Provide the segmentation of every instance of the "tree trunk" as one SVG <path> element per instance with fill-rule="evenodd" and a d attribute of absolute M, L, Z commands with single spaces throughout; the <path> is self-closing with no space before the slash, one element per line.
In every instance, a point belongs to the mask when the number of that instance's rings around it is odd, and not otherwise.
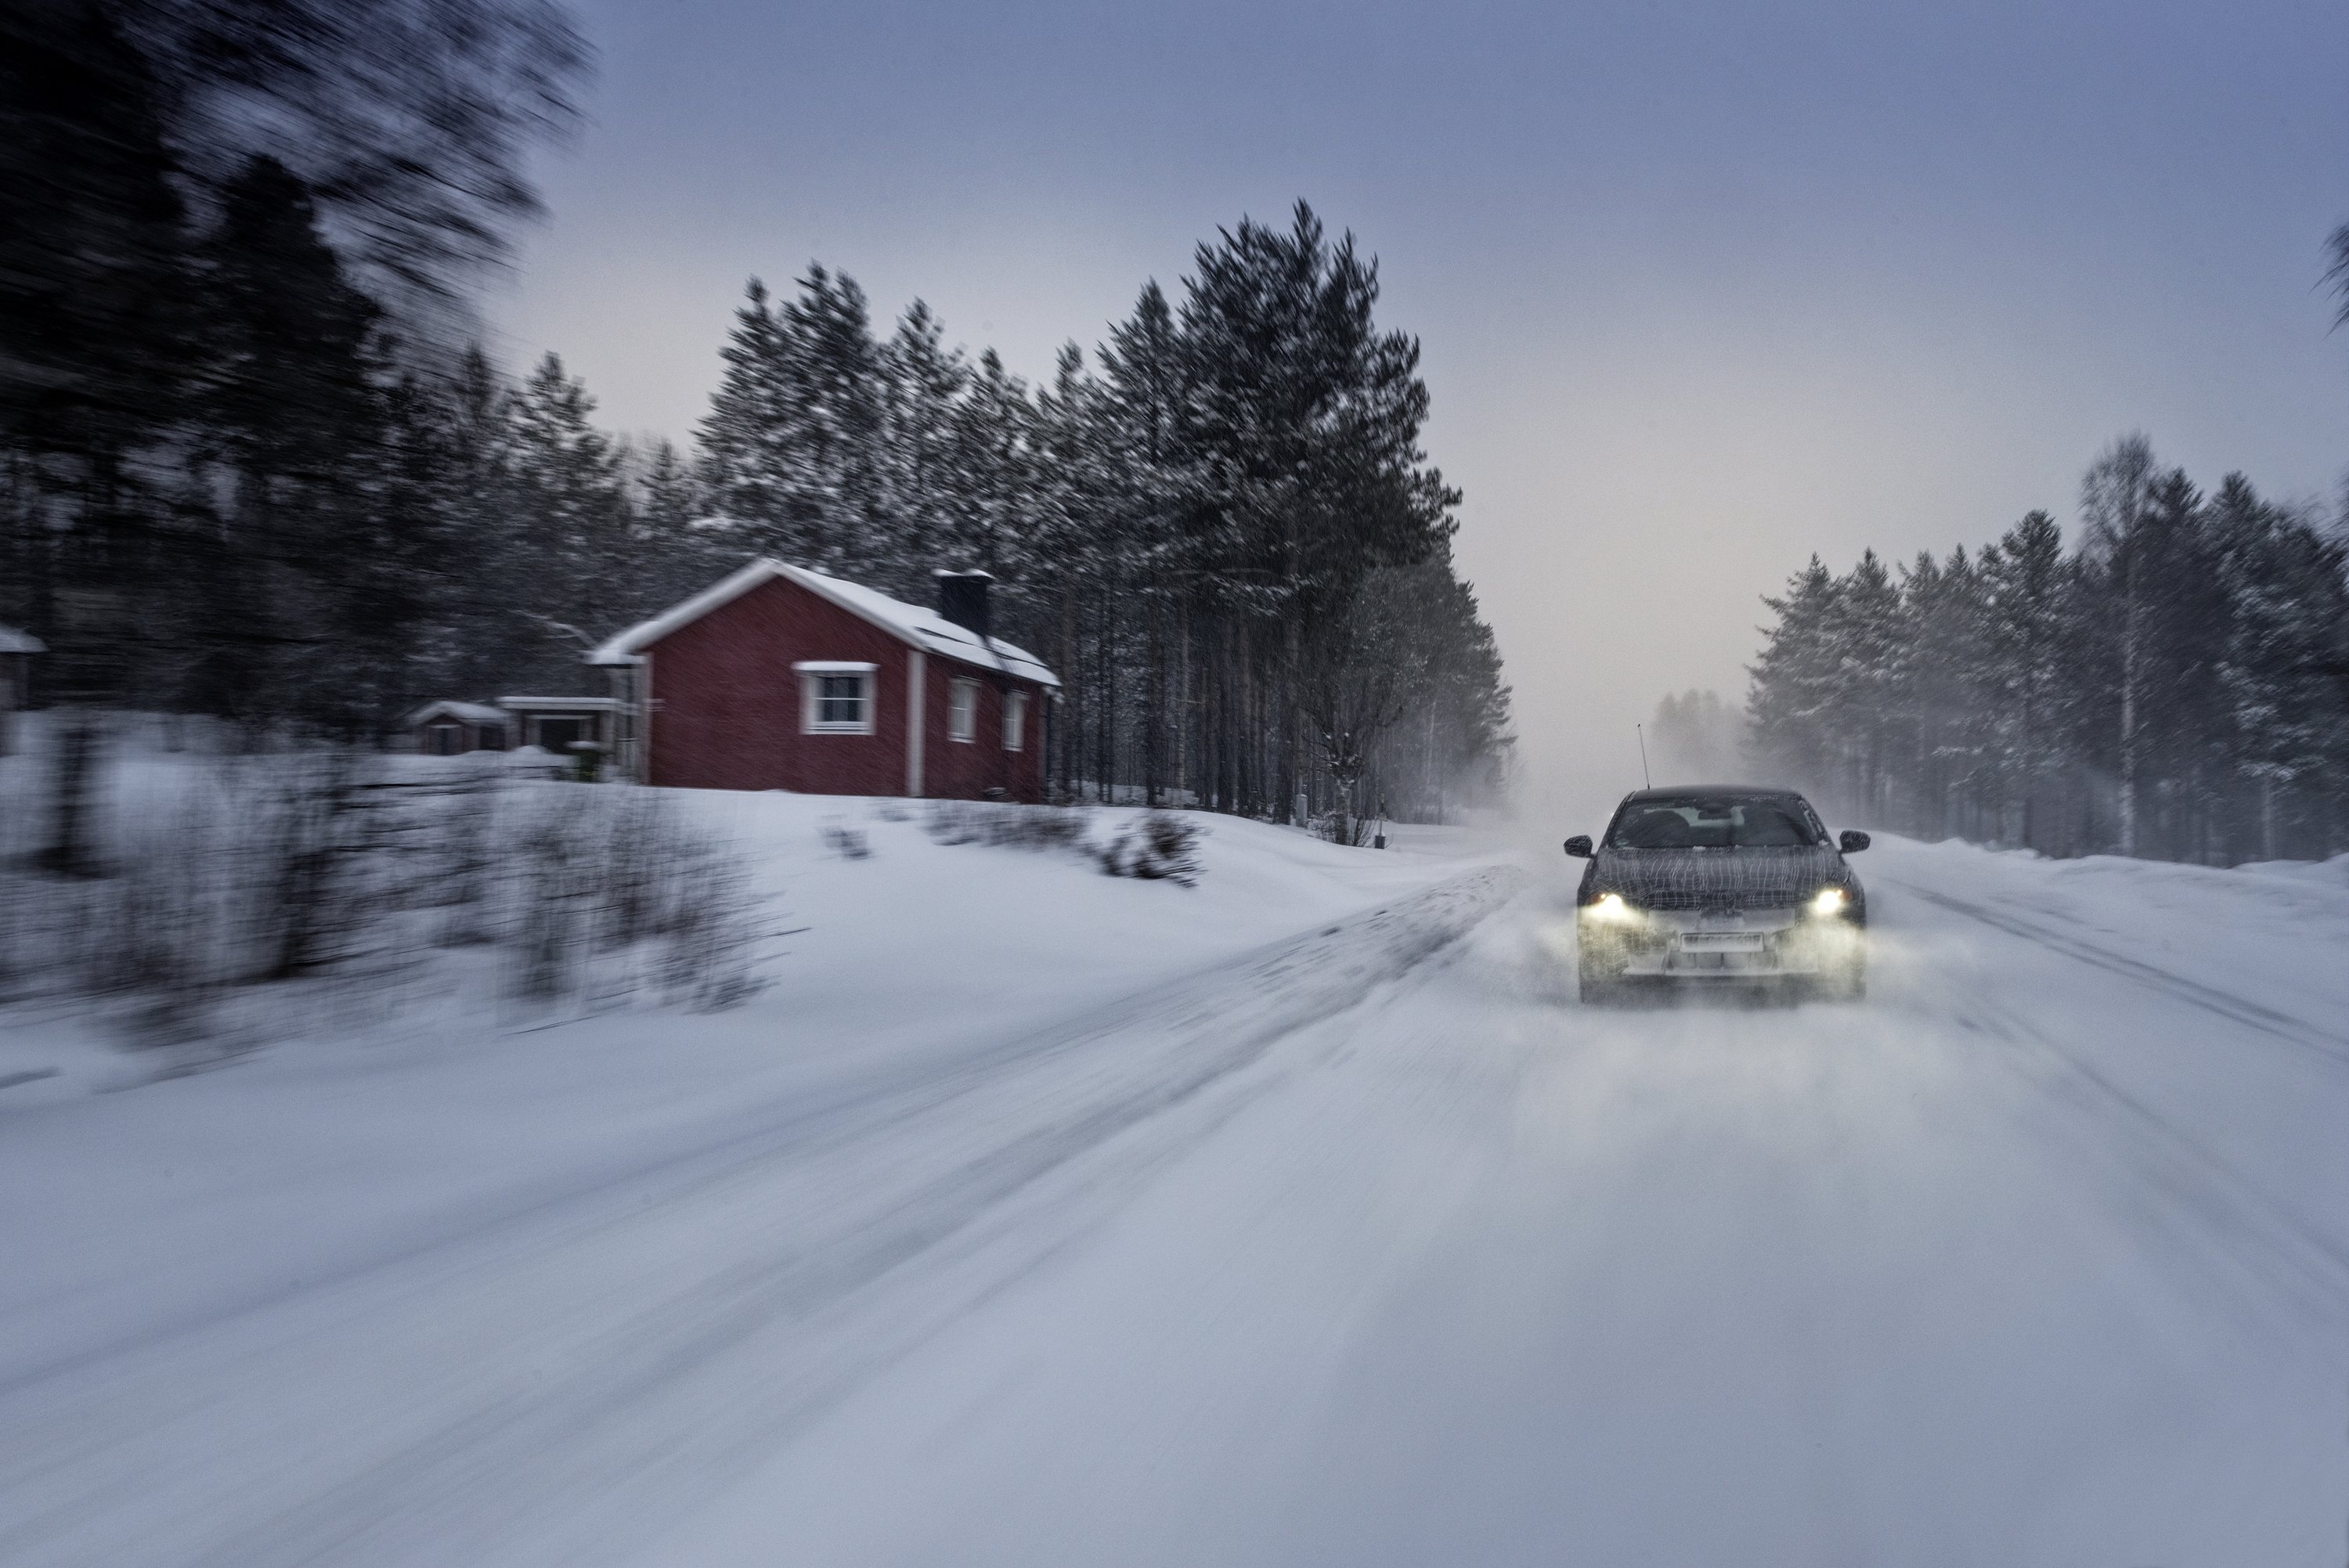
<path fill-rule="evenodd" d="M 2124 636 L 2118 771 L 2117 820 L 2120 854 L 2131 858 L 2138 852 L 2137 751 L 2137 720 L 2140 614 L 2132 588 L 2125 587 L 2127 601 Z"/>
<path fill-rule="evenodd" d="M 97 875 L 101 866 L 91 841 L 90 815 L 92 783 L 99 758 L 101 738 L 98 717 L 84 707 L 60 711 L 53 760 L 50 833 L 39 857 L 40 868 L 53 875 L 84 877 Z"/>

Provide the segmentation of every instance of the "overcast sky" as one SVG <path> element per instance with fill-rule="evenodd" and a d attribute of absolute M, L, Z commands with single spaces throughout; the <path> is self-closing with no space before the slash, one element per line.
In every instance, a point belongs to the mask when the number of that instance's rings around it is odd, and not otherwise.
<path fill-rule="evenodd" d="M 1383 324 L 1418 335 L 1434 404 L 1430 455 L 1465 494 L 1457 556 L 1497 630 L 1515 690 L 1530 799 L 1582 799 L 1638 784 L 1631 727 L 1668 688 L 1709 687 L 1740 699 L 1766 593 L 1816 550 L 1840 569 L 1868 544 L 1899 556 L 1992 537 L 2033 505 L 2071 521 L 2078 472 L 2112 435 L 2139 428 L 2207 486 L 2238 467 L 2274 494 L 2331 496 L 2349 459 L 2349 333 L 2328 336 L 2322 242 L 2349 214 L 2349 5 L 2330 4 L 1613 5 L 775 5 L 739 0 L 598 0 L 576 7 L 602 57 L 585 135 L 543 168 L 552 213 L 491 305 L 511 362 L 557 350 L 620 429 L 688 438 L 719 373 L 718 352 L 747 276 L 785 286 L 813 258 L 859 279 L 883 322 L 919 294 L 958 340 L 1043 377 L 1061 342 L 1097 343 L 1150 276 L 1174 285 L 1198 241 L 1245 214 L 1278 222 L 1299 196 L 1381 259 Z"/>

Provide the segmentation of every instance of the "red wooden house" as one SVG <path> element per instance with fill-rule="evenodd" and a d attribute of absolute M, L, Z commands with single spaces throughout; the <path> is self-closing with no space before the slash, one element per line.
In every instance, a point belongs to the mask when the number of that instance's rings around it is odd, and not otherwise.
<path fill-rule="evenodd" d="M 939 610 L 921 609 L 854 583 L 762 558 L 688 601 L 612 639 L 588 656 L 612 672 L 616 709 L 610 759 L 617 775 L 660 786 L 940 798 L 1042 799 L 1048 713 L 1061 683 L 1035 656 L 989 635 L 987 573 L 938 573 Z"/>

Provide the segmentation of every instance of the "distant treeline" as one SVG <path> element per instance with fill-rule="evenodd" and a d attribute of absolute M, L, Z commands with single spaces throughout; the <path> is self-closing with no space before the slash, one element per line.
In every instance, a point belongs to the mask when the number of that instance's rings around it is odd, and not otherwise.
<path fill-rule="evenodd" d="M 2060 856 L 2105 851 L 2213 863 L 2329 855 L 2349 848 L 2349 552 L 2319 520 L 2266 500 L 2239 473 L 2208 495 L 2135 435 L 2116 442 L 2086 472 L 2075 547 L 2046 511 L 2032 511 L 1993 543 L 1890 569 L 1871 552 L 1840 576 L 1814 558 L 1768 605 L 1776 617 L 1752 672 L 1745 742 L 1763 772 L 1816 789 L 1831 810 L 1898 830 L 2022 844 Z"/>
<path fill-rule="evenodd" d="M 536 200 L 521 170 L 528 145 L 568 125 L 586 50 L 559 7 L 540 0 L 44 0 L 0 16 L 0 618 L 46 641 L 38 701 L 220 715 L 264 730 L 372 739 L 423 699 L 583 688 L 586 646 L 766 552 L 926 602 L 934 568 L 982 566 L 999 575 L 999 629 L 1060 666 L 1069 686 L 1050 767 L 1071 794 L 1115 790 L 1287 819 L 1301 810 L 1350 833 L 1354 805 L 1423 814 L 1489 784 L 1507 735 L 1494 641 L 1448 560 L 1456 500 L 1415 444 L 1428 402 L 1413 339 L 1375 327 L 1376 267 L 1300 209 L 1287 230 L 1246 223 L 1201 250 L 1177 304 L 1153 285 L 1090 362 L 1071 345 L 1049 388 L 1028 387 L 990 351 L 968 359 L 919 302 L 879 341 L 854 282 L 814 267 L 784 301 L 751 285 L 695 457 L 599 431 L 586 389 L 551 355 L 517 386 L 467 343 L 468 290 Z"/>

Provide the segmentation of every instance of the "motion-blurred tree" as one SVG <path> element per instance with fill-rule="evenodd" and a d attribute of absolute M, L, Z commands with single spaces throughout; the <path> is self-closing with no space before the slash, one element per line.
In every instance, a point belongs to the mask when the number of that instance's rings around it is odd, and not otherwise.
<path fill-rule="evenodd" d="M 47 696 L 75 704 L 243 705 L 243 717 L 359 727 L 363 700 L 335 686 L 335 661 L 281 657 L 326 627 L 347 651 L 413 617 L 420 585 L 397 567 L 407 527 L 385 512 L 377 438 L 397 356 L 448 336 L 473 270 L 502 255 L 506 225 L 536 209 L 521 161 L 527 144 L 565 126 L 586 50 L 553 0 L 20 0 L 0 10 L 0 436 L 11 492 L 0 610 L 48 644 Z M 78 794 L 97 730 L 87 717 L 67 720 L 50 863 L 79 870 Z"/>

